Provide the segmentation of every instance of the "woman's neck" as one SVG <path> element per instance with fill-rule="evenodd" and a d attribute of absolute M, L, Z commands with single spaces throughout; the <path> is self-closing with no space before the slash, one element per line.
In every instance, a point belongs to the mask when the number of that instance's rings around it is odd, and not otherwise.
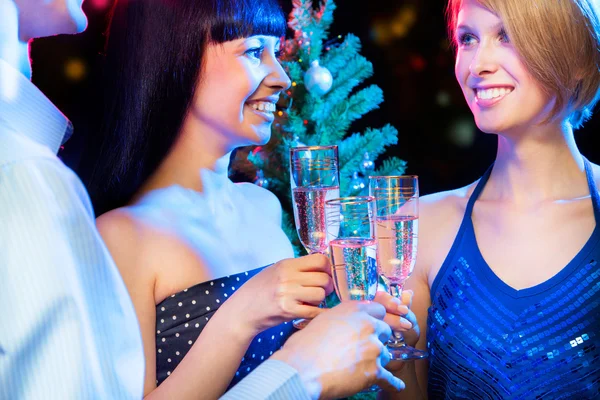
<path fill-rule="evenodd" d="M 222 146 L 212 143 L 201 135 L 193 134 L 184 131 L 179 136 L 169 153 L 157 169 L 146 181 L 133 197 L 132 203 L 136 202 L 147 193 L 151 191 L 175 185 L 202 192 L 203 188 L 200 173 L 201 169 L 208 169 L 226 178 L 228 177 L 228 168 L 231 151 Z"/>
<path fill-rule="evenodd" d="M 587 182 L 585 177 L 583 159 L 576 145 L 570 124 L 566 123 L 540 126 L 519 134 L 503 135 L 498 135 L 498 147 L 496 159 L 490 179 L 482 196 L 491 200 L 507 201 L 520 206 L 528 207 L 547 201 L 570 199 L 588 194 Z"/>

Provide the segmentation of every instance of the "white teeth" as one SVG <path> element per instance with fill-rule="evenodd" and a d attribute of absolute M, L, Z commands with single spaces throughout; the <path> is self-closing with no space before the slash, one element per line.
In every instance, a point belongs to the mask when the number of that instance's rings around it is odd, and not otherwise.
<path fill-rule="evenodd" d="M 507 94 L 512 92 L 513 88 L 491 88 L 489 89 L 482 90 L 478 89 L 475 89 L 477 98 L 484 99 L 491 99 L 503 96 Z"/>
<path fill-rule="evenodd" d="M 274 112 L 276 111 L 276 107 L 274 103 L 268 102 L 255 102 L 250 104 L 250 106 L 254 109 L 258 111 L 269 112 Z"/>

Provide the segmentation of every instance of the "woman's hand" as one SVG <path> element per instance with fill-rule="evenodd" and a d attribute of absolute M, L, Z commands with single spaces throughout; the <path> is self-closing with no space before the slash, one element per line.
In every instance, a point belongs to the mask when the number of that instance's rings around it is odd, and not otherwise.
<path fill-rule="evenodd" d="M 384 321 L 390 325 L 393 332 L 402 332 L 407 345 L 412 346 L 416 345 L 420 335 L 420 331 L 415 314 L 410 309 L 412 302 L 413 292 L 409 290 L 404 290 L 402 294 L 401 298 L 396 298 L 385 292 L 378 291 L 373 301 L 378 302 L 386 308 L 386 315 Z"/>
<path fill-rule="evenodd" d="M 267 267 L 239 288 L 223 306 L 227 305 L 231 307 L 230 311 L 238 315 L 238 322 L 247 321 L 247 327 L 255 334 L 278 324 L 298 318 L 314 318 L 324 310 L 317 307 L 333 289 L 330 262 L 326 256 L 319 254 L 315 254 L 293 259 L 286 259 Z"/>
<path fill-rule="evenodd" d="M 415 314 L 410 309 L 412 302 L 413 292 L 409 290 L 404 290 L 402 294 L 401 298 L 396 298 L 385 292 L 378 291 L 373 301 L 380 303 L 386 308 L 386 315 L 384 320 L 391 328 L 393 332 L 401 332 L 407 345 L 413 347 L 415 346 L 420 336 L 420 331 Z M 406 362 L 400 361 L 391 361 L 385 368 L 394 374 L 398 374 L 406 364 Z"/>

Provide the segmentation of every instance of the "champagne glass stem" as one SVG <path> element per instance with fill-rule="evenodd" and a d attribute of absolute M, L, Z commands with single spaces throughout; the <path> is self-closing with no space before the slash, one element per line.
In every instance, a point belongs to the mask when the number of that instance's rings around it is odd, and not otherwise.
<path fill-rule="evenodd" d="M 386 346 L 391 354 L 393 360 L 405 361 L 412 360 L 423 359 L 428 357 L 428 351 L 418 349 L 408 346 L 405 342 L 402 333 L 394 331 L 392 336 L 388 341 Z M 401 299 L 402 287 L 397 284 L 392 283 L 389 287 L 389 293 L 395 297 Z"/>
<path fill-rule="evenodd" d="M 393 336 L 389 339 L 388 344 L 388 348 L 398 348 L 406 346 L 403 336 L 401 332 L 393 331 Z M 401 300 L 402 294 L 402 287 L 394 282 L 389 285 L 389 292 L 392 296 Z"/>

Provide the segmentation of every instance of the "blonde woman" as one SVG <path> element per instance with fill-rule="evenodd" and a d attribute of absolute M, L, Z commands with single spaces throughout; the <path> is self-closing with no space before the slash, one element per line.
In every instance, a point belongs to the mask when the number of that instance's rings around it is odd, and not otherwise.
<path fill-rule="evenodd" d="M 450 0 L 448 11 L 449 25 L 456 48 L 455 74 L 480 131 L 498 136 L 497 159 L 480 180 L 463 188 L 422 198 L 419 255 L 415 272 L 409 284 L 415 295 L 412 309 L 421 325 L 428 324 L 416 347 L 430 349 L 429 362 L 398 367 L 408 389 L 397 398 L 417 398 L 426 394 L 432 399 L 529 399 L 540 398 L 589 399 L 600 398 L 600 198 L 598 192 L 600 167 L 587 161 L 576 147 L 573 131 L 583 124 L 597 101 L 600 82 L 600 5 L 597 0 Z M 411 384 L 418 377 L 420 385 Z"/>

